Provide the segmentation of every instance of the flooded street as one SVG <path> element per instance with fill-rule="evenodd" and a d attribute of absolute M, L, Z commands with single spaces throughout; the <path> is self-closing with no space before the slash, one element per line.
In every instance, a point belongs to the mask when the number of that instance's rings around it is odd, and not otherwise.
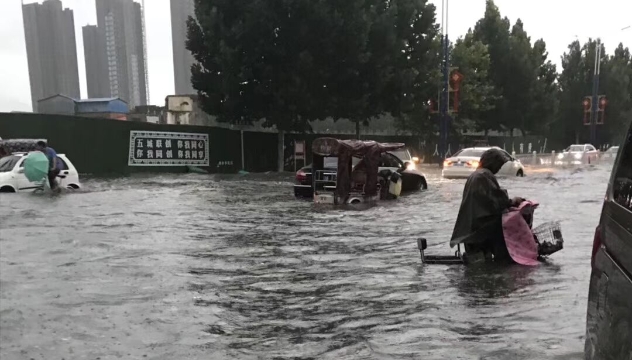
<path fill-rule="evenodd" d="M 437 265 L 422 267 L 415 238 L 428 237 L 429 253 L 451 254 L 448 244 L 462 195 L 464 180 L 441 180 L 439 170 L 428 170 L 429 190 L 364 210 L 317 208 L 310 202 L 293 200 L 290 176 L 270 175 L 226 176 L 181 175 L 84 181 L 85 191 L 56 197 L 28 194 L 0 194 L 0 359 L 22 359 L 307 359 L 582 359 L 591 247 L 611 167 L 611 163 L 580 168 L 527 170 L 528 177 L 499 180 L 512 196 L 521 196 L 540 202 L 534 224 L 561 219 L 566 248 L 537 268 L 515 267 L 501 271 Z"/>

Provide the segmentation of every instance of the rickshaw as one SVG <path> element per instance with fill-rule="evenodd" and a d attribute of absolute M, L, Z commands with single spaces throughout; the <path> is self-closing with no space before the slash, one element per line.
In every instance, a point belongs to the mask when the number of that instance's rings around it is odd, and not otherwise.
<path fill-rule="evenodd" d="M 400 195 L 402 180 L 399 173 L 388 170 L 379 171 L 379 162 L 383 153 L 403 148 L 406 144 L 400 143 L 379 143 L 374 141 L 346 140 L 325 137 L 316 139 L 312 144 L 313 167 L 312 185 L 314 192 L 313 198 L 315 203 L 339 205 L 346 204 L 371 203 L 383 199 L 394 199 Z M 332 170 L 333 166 L 325 166 L 326 161 L 332 161 L 336 161 L 336 171 Z"/>

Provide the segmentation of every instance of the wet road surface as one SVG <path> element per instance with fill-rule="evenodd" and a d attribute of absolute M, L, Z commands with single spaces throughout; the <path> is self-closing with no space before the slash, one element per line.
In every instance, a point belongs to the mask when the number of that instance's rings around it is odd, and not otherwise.
<path fill-rule="evenodd" d="M 447 245 L 462 193 L 464 180 L 441 180 L 437 170 L 428 170 L 430 190 L 364 210 L 320 208 L 291 196 L 291 177 L 275 175 L 221 176 L 185 175 L 85 181 L 85 191 L 54 197 L 30 194 L 0 195 L 0 359 L 289 359 L 293 358 L 352 359 L 573 359 L 582 357 L 591 246 L 611 166 L 595 165 L 581 168 L 541 169 L 527 177 L 499 180 L 512 196 L 521 196 L 541 202 L 534 223 L 561 219 L 566 249 L 552 256 L 549 262 L 535 268 L 475 269 L 437 265 L 421 267 L 415 237 L 428 237 L 430 253 L 452 253 Z"/>

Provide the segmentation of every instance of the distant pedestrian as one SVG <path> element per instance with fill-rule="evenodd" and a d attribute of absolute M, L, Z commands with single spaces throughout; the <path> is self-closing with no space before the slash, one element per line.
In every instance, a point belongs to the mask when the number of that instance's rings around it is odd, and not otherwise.
<path fill-rule="evenodd" d="M 56 190 L 58 186 L 56 179 L 60 172 L 62 167 L 56 152 L 53 148 L 49 147 L 46 142 L 42 141 L 37 141 L 37 150 L 40 151 L 46 155 L 49 161 L 49 167 L 48 178 L 49 184 L 52 190 Z"/>

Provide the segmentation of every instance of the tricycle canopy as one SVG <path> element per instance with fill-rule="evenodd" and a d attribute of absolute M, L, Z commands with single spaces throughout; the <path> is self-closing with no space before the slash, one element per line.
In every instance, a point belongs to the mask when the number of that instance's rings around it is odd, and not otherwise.
<path fill-rule="evenodd" d="M 351 191 L 351 185 L 352 157 L 362 158 L 366 168 L 366 183 L 364 189 L 365 195 L 372 196 L 377 194 L 378 174 L 378 167 L 381 156 L 383 153 L 400 149 L 406 146 L 402 143 L 379 143 L 375 141 L 351 140 L 341 140 L 333 138 L 326 137 L 315 139 L 312 144 L 313 162 L 313 170 L 315 174 L 317 170 L 323 169 L 325 157 L 338 157 L 336 195 L 339 199 L 346 199 Z"/>

